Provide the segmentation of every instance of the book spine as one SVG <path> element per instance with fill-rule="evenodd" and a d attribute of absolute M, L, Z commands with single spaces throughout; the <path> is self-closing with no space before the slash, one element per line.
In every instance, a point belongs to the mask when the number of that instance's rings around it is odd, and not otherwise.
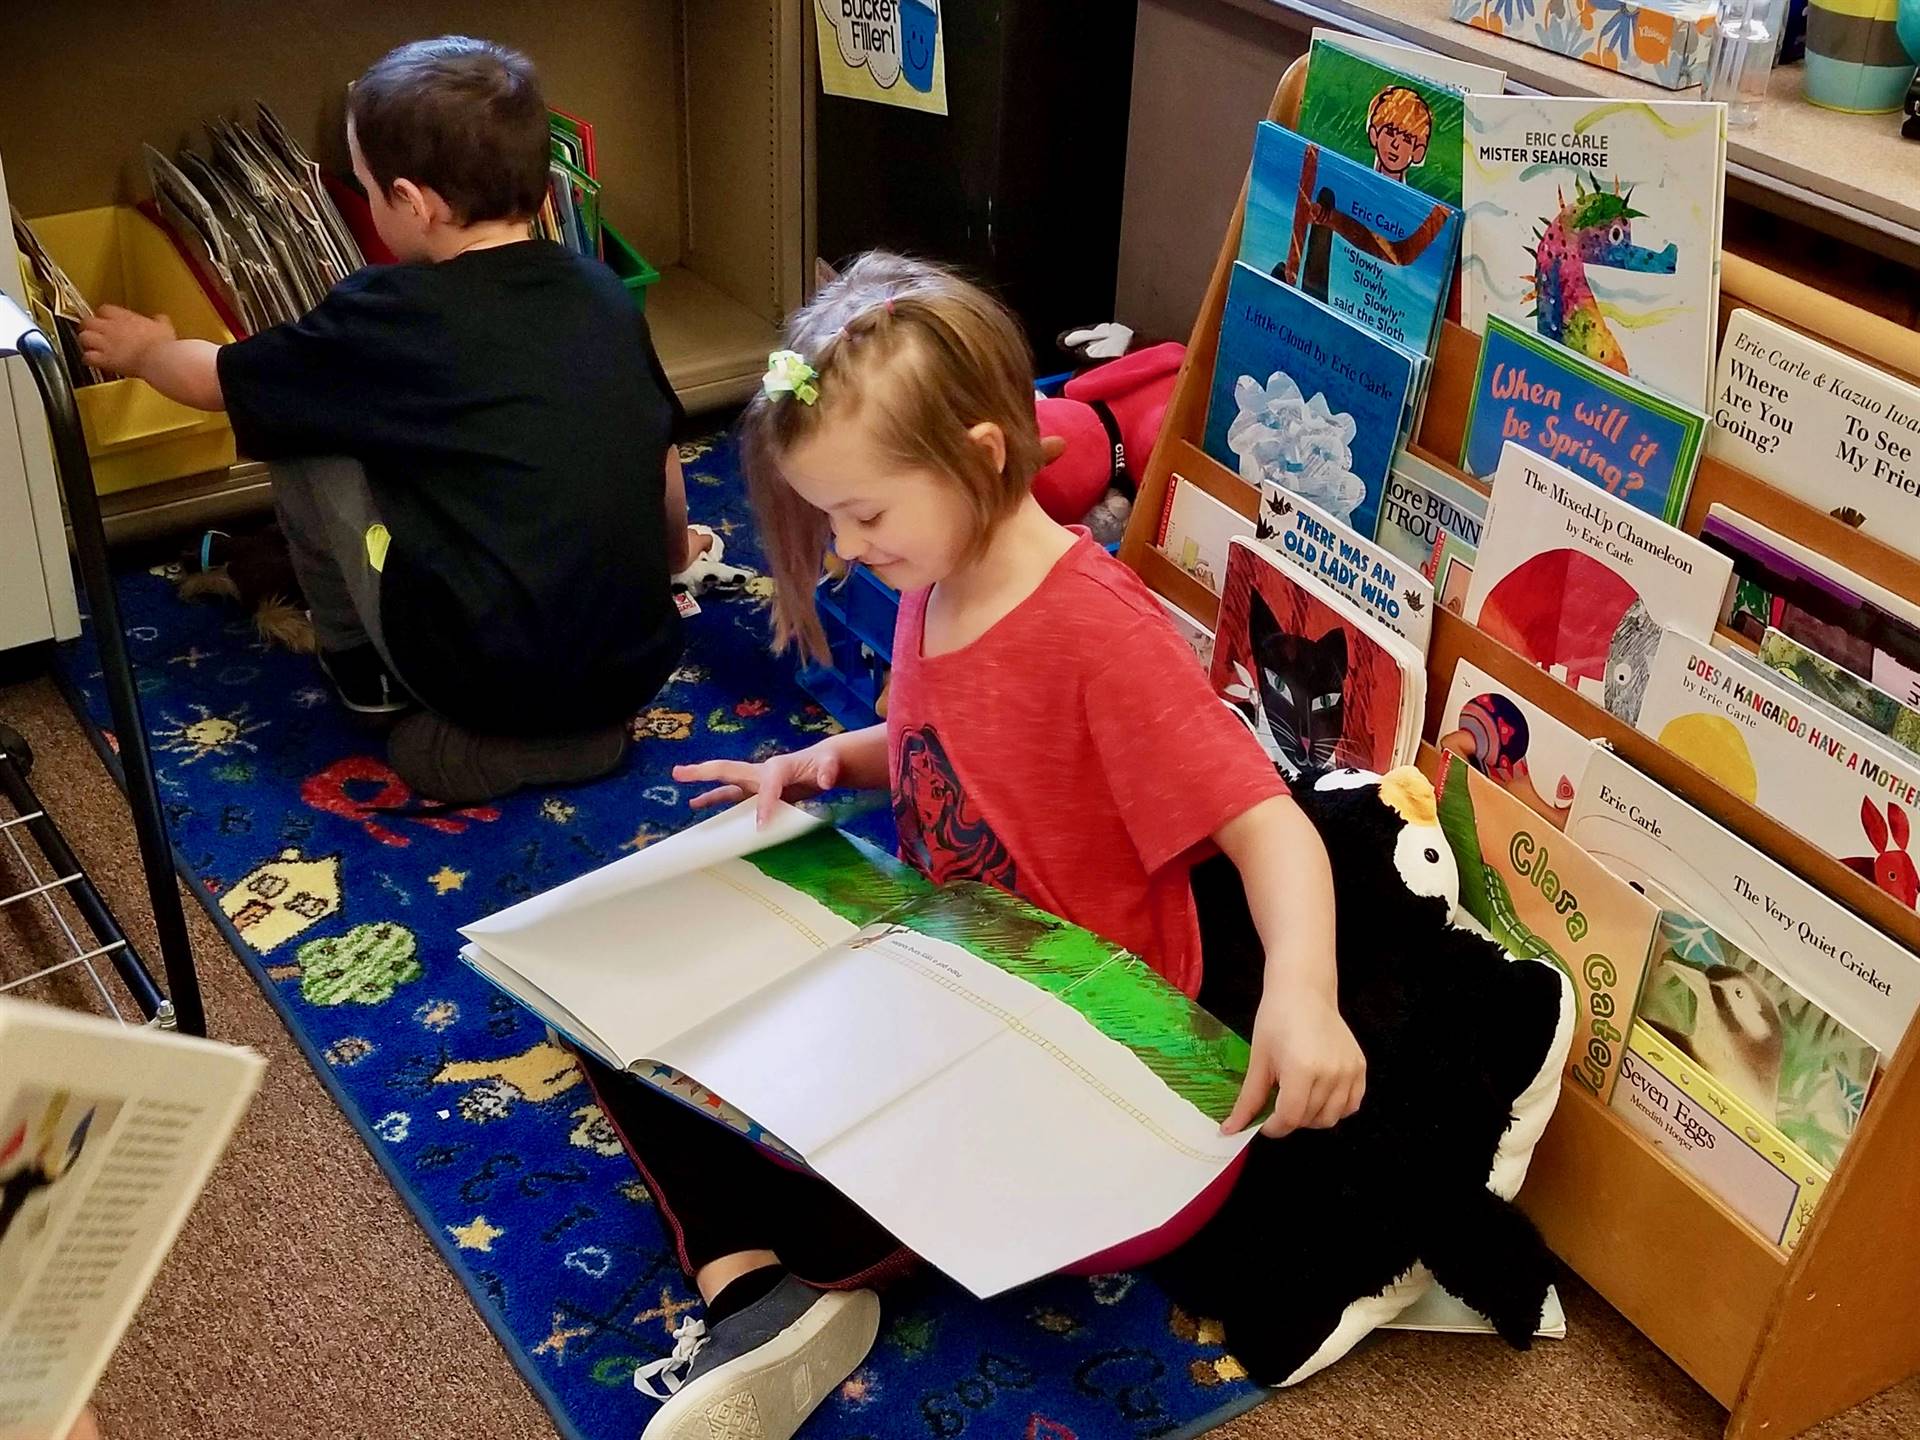
<path fill-rule="evenodd" d="M 1783 1249 L 1791 1251 L 1806 1227 L 1831 1175 L 1645 1024 L 1635 1023 L 1611 1106 L 1636 1130 Z"/>
<path fill-rule="evenodd" d="M 1189 483 L 1177 474 L 1172 474 L 1164 490 L 1161 511 L 1156 532 L 1155 545 L 1157 549 L 1165 546 L 1176 497 L 1182 485 Z"/>

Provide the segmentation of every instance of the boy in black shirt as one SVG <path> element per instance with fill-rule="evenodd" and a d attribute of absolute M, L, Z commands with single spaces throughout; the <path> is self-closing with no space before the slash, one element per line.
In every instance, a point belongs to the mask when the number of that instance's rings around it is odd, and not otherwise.
<path fill-rule="evenodd" d="M 142 378 L 181 402 L 229 412 L 241 452 L 274 464 L 274 501 L 313 615 L 323 666 L 350 707 L 370 714 L 404 709 L 408 692 L 426 708 L 399 721 L 388 740 L 391 764 L 414 789 L 439 800 L 474 804 L 525 785 L 590 780 L 620 763 L 628 720 L 676 668 L 682 646 L 672 580 L 728 578 L 709 532 L 688 528 L 683 478 L 670 436 L 679 410 L 641 318 L 611 270 L 528 233 L 547 190 L 548 112 L 530 63 L 515 52 L 461 36 L 403 45 L 374 65 L 349 92 L 348 144 L 381 237 L 403 263 L 364 269 L 340 283 L 305 319 L 227 346 L 175 338 L 168 323 L 105 307 L 82 333 L 90 363 Z"/>

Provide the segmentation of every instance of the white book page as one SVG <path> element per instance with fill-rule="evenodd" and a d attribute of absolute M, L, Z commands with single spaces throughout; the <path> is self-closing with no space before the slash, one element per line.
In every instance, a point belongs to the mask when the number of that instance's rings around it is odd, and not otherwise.
<path fill-rule="evenodd" d="M 1422 1296 L 1393 1320 L 1381 1325 L 1380 1329 L 1465 1334 L 1495 1334 L 1492 1322 L 1434 1282 Z M 1568 1329 L 1566 1316 L 1556 1288 L 1549 1286 L 1541 1318 L 1535 1338 L 1566 1339 Z"/>
<path fill-rule="evenodd" d="M 1005 1031 L 807 1160 L 905 1243 L 978 1296 L 989 1297 L 1155 1229 L 1169 1220 L 1211 1183 L 1257 1131 L 1222 1137 L 1216 1124 L 1168 1089 L 1134 1056 L 1060 1001 L 1047 996 L 1021 1027 Z"/>
<path fill-rule="evenodd" d="M 36 1440 L 67 1434 L 258 1084 L 265 1062 L 247 1051 L 0 998 L 0 1180 L 26 1192 L 0 1229 L 0 1440 Z"/>

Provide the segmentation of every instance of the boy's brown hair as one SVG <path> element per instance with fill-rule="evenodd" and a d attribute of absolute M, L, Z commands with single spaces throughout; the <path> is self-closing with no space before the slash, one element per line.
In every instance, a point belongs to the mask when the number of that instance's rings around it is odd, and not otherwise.
<path fill-rule="evenodd" d="M 808 656 L 827 658 L 826 642 L 812 598 L 832 536 L 828 519 L 788 486 L 781 471 L 785 453 L 829 423 L 857 420 L 883 455 L 903 468 L 931 471 L 949 480 L 969 500 L 974 524 L 966 554 L 978 556 L 996 524 L 1020 504 L 1043 460 L 1035 415 L 1032 356 L 1019 325 L 995 299 L 954 273 L 932 263 L 873 251 L 859 258 L 788 320 L 786 344 L 816 370 L 817 400 L 808 405 L 792 394 L 755 394 L 742 419 L 742 454 L 756 515 L 776 586 L 773 605 L 775 649 L 798 645 Z M 968 432 L 983 421 L 998 425 L 1005 438 L 1005 464 L 998 470 Z"/>
<path fill-rule="evenodd" d="M 375 181 L 386 191 L 400 178 L 436 192 L 447 202 L 458 224 L 533 217 L 547 197 L 550 139 L 547 107 L 532 62 L 515 50 L 465 36 L 450 35 L 399 46 L 369 68 L 349 92 L 347 105 L 356 143 Z"/>
<path fill-rule="evenodd" d="M 1368 116 L 1368 129 L 1384 124 L 1392 127 L 1422 143 L 1429 140 L 1432 127 L 1431 111 L 1425 100 L 1416 92 L 1404 86 L 1389 86 L 1378 93 L 1370 104 Z"/>

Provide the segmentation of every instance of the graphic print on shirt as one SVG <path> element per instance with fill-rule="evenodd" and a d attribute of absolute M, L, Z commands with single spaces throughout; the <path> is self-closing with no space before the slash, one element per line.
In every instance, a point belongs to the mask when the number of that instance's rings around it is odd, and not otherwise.
<path fill-rule="evenodd" d="M 902 857 L 937 885 L 956 880 L 978 880 L 1013 893 L 1017 887 L 1017 871 L 1010 852 L 988 824 L 972 808 L 935 728 L 929 724 L 905 730 L 893 787 L 894 809 Z"/>

